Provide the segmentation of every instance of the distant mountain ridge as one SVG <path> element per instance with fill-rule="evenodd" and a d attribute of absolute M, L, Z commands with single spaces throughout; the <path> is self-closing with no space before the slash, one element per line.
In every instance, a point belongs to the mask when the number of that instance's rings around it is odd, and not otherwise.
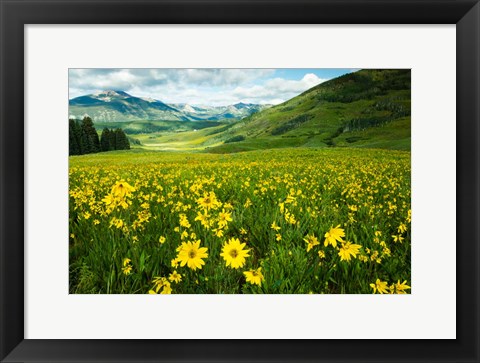
<path fill-rule="evenodd" d="M 249 104 L 243 103 L 237 103 L 237 104 L 225 106 L 201 106 L 185 104 L 171 104 L 171 106 L 184 113 L 192 120 L 207 120 L 211 121 L 228 120 L 238 120 L 251 115 L 255 113 L 271 107 L 270 105 Z"/>
<path fill-rule="evenodd" d="M 148 98 L 135 97 L 121 90 L 105 90 L 93 94 L 77 97 L 69 100 L 69 113 L 70 117 L 81 118 L 86 114 L 90 116 L 94 121 L 101 122 L 121 122 L 147 120 L 176 121 L 202 121 L 239 120 L 270 107 L 270 105 L 264 105 L 240 103 L 226 106 L 200 106 L 185 104 L 167 104 L 159 100 Z"/>

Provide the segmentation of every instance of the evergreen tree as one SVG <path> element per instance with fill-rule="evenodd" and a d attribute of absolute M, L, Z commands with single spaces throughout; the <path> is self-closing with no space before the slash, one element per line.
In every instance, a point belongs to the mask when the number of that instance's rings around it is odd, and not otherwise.
<path fill-rule="evenodd" d="M 80 155 L 84 153 L 83 150 L 84 150 L 83 143 L 81 136 L 82 132 L 81 127 L 78 121 L 73 119 L 69 119 L 69 154 L 72 155 Z"/>
<path fill-rule="evenodd" d="M 122 150 L 126 150 L 130 149 L 130 143 L 124 131 L 120 128 L 112 130 L 105 128 L 102 131 L 100 139 L 90 116 L 85 116 L 81 122 L 69 118 L 69 155 L 79 155 L 99 152 L 101 151 Z"/>
<path fill-rule="evenodd" d="M 79 141 L 80 143 L 79 136 L 78 127 L 78 123 L 73 119 L 69 119 L 69 155 L 80 155 L 81 151 Z"/>
<path fill-rule="evenodd" d="M 115 150 L 126 150 L 130 149 L 130 144 L 127 137 L 122 129 L 116 129 L 115 132 Z"/>
<path fill-rule="evenodd" d="M 109 144 L 109 150 L 115 150 L 115 146 L 116 142 L 115 143 L 116 135 L 116 134 L 114 130 L 112 129 L 109 134 L 108 140 Z"/>
<path fill-rule="evenodd" d="M 76 136 L 78 143 L 80 152 L 79 155 L 82 155 L 86 153 L 86 141 L 82 136 L 82 128 L 80 122 L 81 121 L 76 121 L 76 128 L 75 130 Z"/>
<path fill-rule="evenodd" d="M 104 128 L 101 135 L 100 141 L 101 147 L 101 151 L 107 151 L 111 150 L 111 132 L 108 128 Z"/>
<path fill-rule="evenodd" d="M 88 133 L 82 126 L 81 131 L 81 139 L 80 139 L 82 147 L 82 154 L 87 154 L 92 153 L 93 145 L 92 141 L 91 140 L 88 135 Z"/>
<path fill-rule="evenodd" d="M 122 129 L 122 134 L 124 138 L 124 149 L 126 150 L 130 150 L 131 146 L 130 148 L 130 143 L 128 138 Z"/>
<path fill-rule="evenodd" d="M 94 133 L 91 134 L 91 136 L 93 143 L 93 152 L 100 152 L 101 150 L 99 137 L 97 132 L 94 127 L 93 130 Z"/>
<path fill-rule="evenodd" d="M 93 125 L 93 122 L 91 118 L 87 116 L 85 116 L 82 121 L 81 128 L 81 143 L 82 153 L 85 154 L 99 152 L 100 150 L 100 143 L 98 135 Z"/>

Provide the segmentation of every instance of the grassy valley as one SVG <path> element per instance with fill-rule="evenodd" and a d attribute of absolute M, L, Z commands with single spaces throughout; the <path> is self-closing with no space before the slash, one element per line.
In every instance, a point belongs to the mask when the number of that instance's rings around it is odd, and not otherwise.
<path fill-rule="evenodd" d="M 174 119 L 140 119 L 117 121 L 94 120 L 98 133 L 105 127 L 123 129 L 128 136 L 133 148 L 151 150 L 204 151 L 212 153 L 228 153 L 261 149 L 292 147 L 314 147 L 318 148 L 339 147 L 380 148 L 402 150 L 410 150 L 411 138 L 411 90 L 411 70 L 362 70 L 324 82 L 281 104 L 261 110 L 239 120 L 228 118 L 216 120 Z M 78 98 L 74 103 L 85 102 Z M 245 104 L 237 104 L 239 110 Z M 95 108 L 100 101 L 95 99 Z M 116 103 L 126 102 L 123 98 Z M 108 103 L 110 108 L 114 103 L 111 101 Z M 170 107 L 162 103 L 162 108 Z"/>
<path fill-rule="evenodd" d="M 218 121 L 141 121 L 122 123 L 97 123 L 100 128 L 105 125 L 123 128 L 133 141 L 133 146 L 150 150 L 203 150 L 213 153 L 227 153 L 263 149 L 291 147 L 350 147 L 410 150 L 411 136 L 410 70 L 360 70 L 321 84 L 281 104 L 253 114 L 239 121 L 224 120 Z"/>

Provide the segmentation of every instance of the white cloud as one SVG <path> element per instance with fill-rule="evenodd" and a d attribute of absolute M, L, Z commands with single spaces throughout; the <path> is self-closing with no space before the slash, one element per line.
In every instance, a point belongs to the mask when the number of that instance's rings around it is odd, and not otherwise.
<path fill-rule="evenodd" d="M 281 99 L 284 101 L 289 99 L 327 80 L 326 79 L 322 79 L 311 73 L 305 75 L 300 81 L 292 80 L 288 80 L 281 78 L 274 78 L 267 81 L 262 85 L 257 85 L 250 87 L 238 87 L 233 90 L 233 94 L 239 98 L 260 99 L 270 99 L 273 104 L 273 100 L 277 101 Z"/>
<path fill-rule="evenodd" d="M 277 104 L 289 99 L 310 88 L 324 81 L 312 73 L 306 75 L 300 80 L 289 80 L 281 78 L 268 78 L 274 75 L 275 69 L 71 69 L 69 75 L 69 97 L 72 98 L 102 90 L 112 89 L 125 91 L 135 96 L 153 98 L 169 103 L 185 103 L 211 105 L 223 105 L 241 102 L 271 104 Z"/>
<path fill-rule="evenodd" d="M 277 99 L 273 98 L 275 99 L 269 99 L 268 102 L 261 101 L 257 103 L 261 104 L 266 104 L 277 105 L 282 103 L 286 101 L 285 99 Z M 253 103 L 255 102 L 250 102 Z"/>

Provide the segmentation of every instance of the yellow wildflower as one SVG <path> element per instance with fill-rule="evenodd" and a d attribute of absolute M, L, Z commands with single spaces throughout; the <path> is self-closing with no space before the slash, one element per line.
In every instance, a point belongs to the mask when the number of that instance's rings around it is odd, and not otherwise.
<path fill-rule="evenodd" d="M 276 231 L 280 230 L 281 228 L 277 225 L 275 221 L 271 224 L 271 229 L 275 230 Z"/>
<path fill-rule="evenodd" d="M 307 235 L 303 240 L 307 243 L 307 252 L 308 252 L 315 246 L 320 244 L 316 236 L 308 234 Z"/>
<path fill-rule="evenodd" d="M 405 238 L 400 235 L 392 235 L 392 237 L 395 243 L 396 242 L 402 243 L 402 242 L 404 239 Z"/>
<path fill-rule="evenodd" d="M 246 243 L 240 243 L 239 239 L 235 238 L 231 238 L 223 247 L 221 255 L 224 259 L 227 267 L 229 266 L 235 269 L 240 268 L 238 267 L 243 267 L 246 261 L 246 257 L 249 257 L 249 250 L 242 249 L 246 246 Z"/>
<path fill-rule="evenodd" d="M 383 294 L 388 294 L 388 286 L 387 282 L 384 282 L 379 279 L 377 279 L 375 283 L 370 284 L 370 287 L 372 287 L 374 295 L 378 290 L 378 293 Z"/>
<path fill-rule="evenodd" d="M 223 228 L 223 227 L 227 226 L 228 222 L 232 222 L 231 213 L 226 212 L 225 209 L 222 209 L 222 212 L 219 213 L 218 218 L 218 224 L 219 228 Z"/>
<path fill-rule="evenodd" d="M 350 242 L 344 242 L 340 248 L 338 255 L 340 256 L 341 260 L 350 261 L 352 256 L 354 259 L 358 253 L 359 255 L 359 251 L 361 247 L 362 246 L 357 244 L 353 244 Z"/>
<path fill-rule="evenodd" d="M 132 270 L 132 266 L 131 261 L 129 258 L 124 258 L 123 263 L 122 271 L 125 275 L 129 275 L 130 274 Z"/>
<path fill-rule="evenodd" d="M 411 287 L 407 285 L 407 281 L 405 279 L 401 284 L 399 279 L 398 282 L 390 287 L 391 293 L 401 294 L 405 294 L 408 293 L 404 290 L 411 289 Z"/>
<path fill-rule="evenodd" d="M 135 188 L 131 186 L 131 185 L 124 181 L 119 181 L 115 183 L 115 184 L 112 188 L 111 192 L 114 197 L 121 198 L 127 197 L 131 195 L 131 193 L 135 191 Z"/>
<path fill-rule="evenodd" d="M 324 234 L 325 240 L 324 245 L 327 246 L 330 244 L 334 247 L 338 246 L 337 245 L 337 241 L 339 242 L 343 242 L 342 236 L 343 238 L 345 235 L 344 229 L 340 228 L 339 229 L 340 225 L 337 225 L 337 226 L 333 228 L 333 227 L 327 232 Z"/>
<path fill-rule="evenodd" d="M 205 263 L 203 259 L 208 257 L 207 250 L 209 249 L 205 247 L 200 247 L 200 240 L 194 242 L 182 243 L 179 253 L 177 258 L 179 259 L 181 267 L 187 265 L 191 270 L 201 269 Z"/>
<path fill-rule="evenodd" d="M 181 282 L 182 278 L 182 275 L 178 273 L 176 272 L 178 271 L 175 271 L 169 275 L 169 280 L 173 282 L 177 283 Z"/>
<path fill-rule="evenodd" d="M 259 269 L 247 271 L 243 272 L 246 278 L 246 281 L 251 283 L 252 284 L 256 284 L 259 286 L 261 286 L 261 284 L 264 279 L 264 277 L 261 271 L 261 267 L 257 268 Z"/>

